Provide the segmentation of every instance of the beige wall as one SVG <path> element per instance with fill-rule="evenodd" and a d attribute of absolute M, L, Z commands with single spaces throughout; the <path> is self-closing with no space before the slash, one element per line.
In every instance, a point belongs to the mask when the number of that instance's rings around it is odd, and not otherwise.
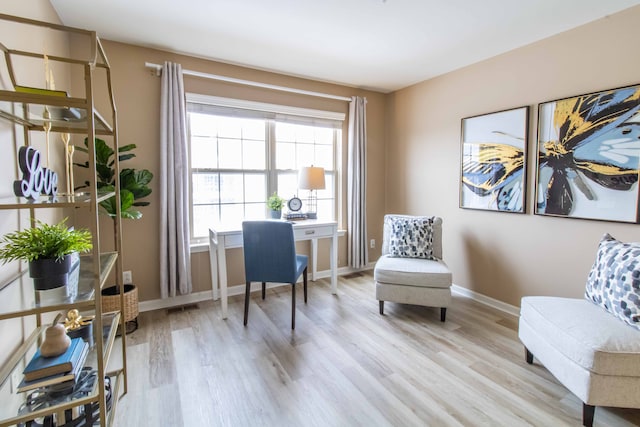
<path fill-rule="evenodd" d="M 140 221 L 123 221 L 124 270 L 132 270 L 134 281 L 139 287 L 142 302 L 160 298 L 158 261 L 159 257 L 159 151 L 159 125 L 160 79 L 151 71 L 143 67 L 145 62 L 161 64 L 165 61 L 179 62 L 186 69 L 279 85 L 345 96 L 359 95 L 367 97 L 369 146 L 368 151 L 369 177 L 368 211 L 370 236 L 380 241 L 380 223 L 384 207 L 384 193 L 380 191 L 384 184 L 385 95 L 379 93 L 259 71 L 147 48 L 106 41 L 104 45 L 113 71 L 114 90 L 118 109 L 119 134 L 121 144 L 137 143 L 137 157 L 126 162 L 125 167 L 146 168 L 156 175 L 151 185 L 153 192 L 148 199 L 152 205 L 141 209 L 144 215 Z M 205 94 L 348 113 L 348 102 L 337 101 L 254 88 L 185 76 L 185 91 Z M 194 292 L 211 289 L 208 253 L 197 253 L 192 258 Z M 241 251 L 234 250 L 228 260 L 230 286 L 244 283 Z M 346 239 L 341 237 L 339 244 L 339 266 L 345 266 L 347 262 Z M 347 132 L 346 123 L 343 132 L 342 157 L 346 162 Z M 328 257 L 324 256 L 319 259 L 319 270 L 328 269 Z M 374 261 L 379 256 L 379 247 L 370 251 L 370 256 Z M 328 242 L 320 242 L 320 252 L 327 254 Z M 303 252 L 308 250 L 308 244 L 302 243 L 298 249 Z M 346 178 L 346 168 L 343 162 L 343 174 Z M 343 186 L 346 195 L 346 180 Z M 347 215 L 344 206 L 342 215 Z"/>
<path fill-rule="evenodd" d="M 640 241 L 640 228 L 636 225 L 598 221 L 557 218 L 533 215 L 537 117 L 537 103 L 574 95 L 639 83 L 640 56 L 636 55 L 640 6 L 485 61 L 399 91 L 389 96 L 389 137 L 387 145 L 386 211 L 441 215 L 444 219 L 444 256 L 452 271 L 455 284 L 517 306 L 522 296 L 536 294 L 581 297 L 599 240 L 605 231 L 624 241 Z M 532 105 L 528 150 L 527 214 L 516 214 L 460 209 L 458 200 L 460 176 L 460 127 L 462 118 L 525 105 Z"/>

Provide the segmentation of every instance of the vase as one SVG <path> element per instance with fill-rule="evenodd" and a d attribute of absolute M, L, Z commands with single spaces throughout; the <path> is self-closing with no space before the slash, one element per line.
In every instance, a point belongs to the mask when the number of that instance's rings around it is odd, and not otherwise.
<path fill-rule="evenodd" d="M 29 262 L 29 273 L 34 282 L 34 286 L 36 290 L 45 290 L 57 288 L 68 285 L 68 275 L 72 266 L 72 255 L 67 255 L 59 261 L 54 258 L 41 258 Z"/>
<path fill-rule="evenodd" d="M 271 218 L 274 219 L 280 219 L 282 214 L 282 211 L 280 210 L 271 210 Z"/>
<path fill-rule="evenodd" d="M 81 338 L 88 343 L 91 348 L 94 344 L 93 329 L 93 322 L 91 321 L 90 323 L 83 325 L 76 329 L 68 330 L 67 334 L 70 338 L 74 338 L 78 337 Z"/>

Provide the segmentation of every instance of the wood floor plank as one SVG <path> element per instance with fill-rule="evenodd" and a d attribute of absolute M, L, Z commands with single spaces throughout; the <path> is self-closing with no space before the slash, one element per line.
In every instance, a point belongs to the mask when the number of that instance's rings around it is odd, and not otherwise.
<path fill-rule="evenodd" d="M 129 393 L 121 399 L 116 416 L 116 427 L 150 425 L 179 426 L 456 426 L 581 426 L 582 404 L 540 364 L 527 365 L 517 334 L 517 318 L 455 294 L 445 322 L 441 323 L 438 308 L 386 303 L 384 316 L 379 315 L 372 275 L 368 272 L 339 278 L 338 295 L 331 294 L 328 278 L 309 283 L 308 304 L 303 304 L 301 284 L 296 290 L 296 330 L 291 330 L 291 286 L 270 288 L 264 301 L 258 292 L 252 293 L 247 327 L 243 325 L 244 295 L 229 298 L 229 318 L 220 319 L 220 303 L 209 301 L 182 310 L 160 311 L 140 313 L 140 328 L 128 336 Z M 595 426 L 627 427 L 640 424 L 640 409 L 598 408 L 595 415 Z"/>
<path fill-rule="evenodd" d="M 199 353 L 190 350 L 197 347 L 195 334 L 193 330 L 186 327 L 173 331 L 172 340 L 176 362 L 176 377 L 181 380 L 177 382 L 178 390 L 177 396 L 182 410 L 184 425 L 212 425 L 216 419 L 214 410 L 216 405 L 200 402 L 200 397 L 209 394 L 209 384 L 206 377 L 202 376 L 203 366 Z"/>
<path fill-rule="evenodd" d="M 149 357 L 148 364 L 150 381 L 151 387 L 160 387 L 164 385 L 175 385 L 176 380 L 175 365 L 176 361 L 173 352 L 173 347 L 171 339 L 171 335 L 170 318 L 165 317 L 162 312 L 152 312 L 150 316 L 154 325 L 154 333 L 150 334 L 149 339 Z"/>

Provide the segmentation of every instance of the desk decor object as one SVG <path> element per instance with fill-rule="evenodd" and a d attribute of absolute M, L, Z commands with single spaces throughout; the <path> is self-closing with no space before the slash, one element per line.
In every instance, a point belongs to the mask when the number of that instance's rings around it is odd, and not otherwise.
<path fill-rule="evenodd" d="M 540 104 L 538 115 L 538 164 L 536 178 L 536 199 L 535 214 L 588 219 L 594 219 L 638 223 L 638 176 L 640 165 L 640 123 L 638 116 L 640 109 L 640 85 L 636 85 L 561 99 Z"/>
<path fill-rule="evenodd" d="M 277 219 L 281 218 L 283 205 L 284 207 L 285 200 L 279 196 L 275 191 L 267 200 L 267 206 L 270 210 L 270 217 L 273 219 Z"/>
<path fill-rule="evenodd" d="M 299 170 L 298 177 L 298 189 L 309 190 L 309 194 L 307 204 L 307 210 L 306 214 L 308 219 L 317 219 L 317 190 L 325 189 L 325 177 L 324 168 L 311 166 L 309 167 L 304 167 Z"/>
<path fill-rule="evenodd" d="M 302 220 L 307 219 L 307 214 L 300 212 L 302 205 L 302 201 L 297 196 L 293 196 L 287 203 L 288 211 L 285 215 L 285 219 L 289 221 L 294 220 Z"/>
<path fill-rule="evenodd" d="M 525 213 L 526 189 L 526 155 L 529 106 L 516 108 L 462 119 L 461 132 L 461 164 L 460 207 L 464 208 L 521 213 Z"/>

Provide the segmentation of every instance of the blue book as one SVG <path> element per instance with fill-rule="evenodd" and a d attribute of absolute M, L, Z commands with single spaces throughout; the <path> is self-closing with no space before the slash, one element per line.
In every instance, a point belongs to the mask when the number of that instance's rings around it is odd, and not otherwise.
<path fill-rule="evenodd" d="M 71 371 L 77 363 L 81 355 L 84 346 L 88 344 L 81 338 L 73 338 L 67 350 L 62 355 L 51 357 L 43 357 L 38 349 L 26 367 L 23 372 L 26 381 L 32 381 L 37 379 Z"/>
<path fill-rule="evenodd" d="M 71 371 L 56 374 L 30 381 L 23 379 L 17 388 L 17 392 L 23 392 L 34 389 L 74 381 L 76 381 L 84 365 L 89 349 L 89 345 L 83 341 L 84 345 L 78 345 L 77 347 L 82 349 L 78 360 L 74 367 Z"/>

